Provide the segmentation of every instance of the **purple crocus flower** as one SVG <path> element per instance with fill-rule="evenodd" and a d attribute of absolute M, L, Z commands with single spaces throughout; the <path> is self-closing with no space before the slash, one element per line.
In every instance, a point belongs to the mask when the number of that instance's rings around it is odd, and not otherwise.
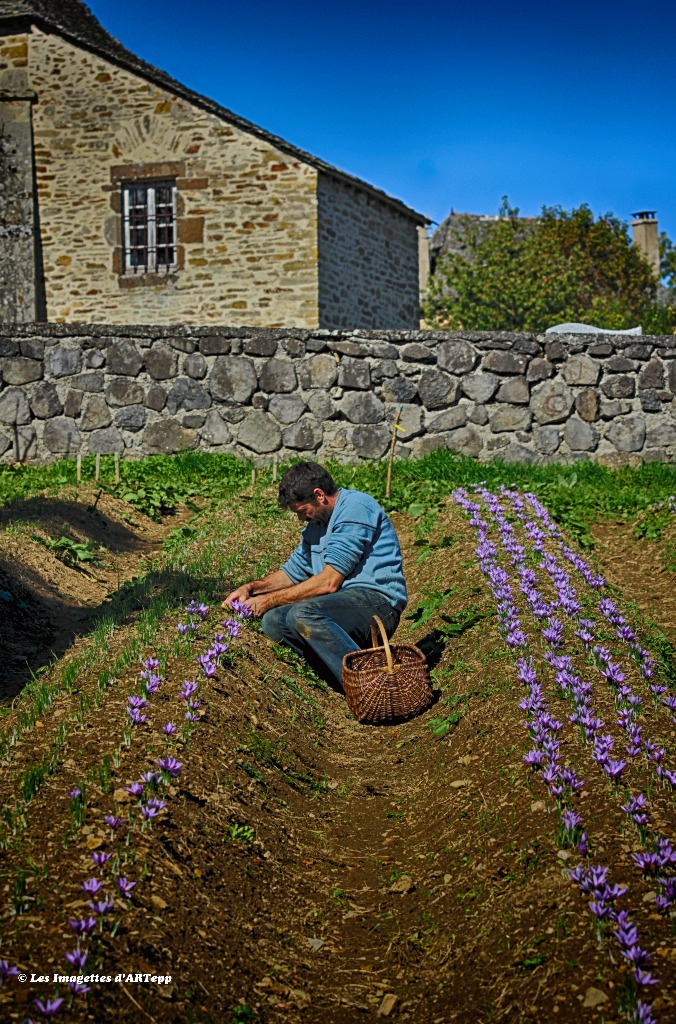
<path fill-rule="evenodd" d="M 190 711 L 185 714 L 185 719 L 192 724 L 196 723 L 200 720 L 200 716 L 191 711 Z"/>
<path fill-rule="evenodd" d="M 199 603 L 196 608 L 197 613 L 202 619 L 206 619 L 208 617 L 209 609 L 207 605 L 203 603 Z"/>
<path fill-rule="evenodd" d="M 135 781 L 129 785 L 124 787 L 127 792 L 132 796 L 136 798 L 140 797 L 142 794 L 144 786 L 143 782 L 139 781 Z"/>
<path fill-rule="evenodd" d="M 127 712 L 132 721 L 136 725 L 143 724 L 146 720 L 146 716 L 141 713 L 138 708 L 128 708 Z"/>
<path fill-rule="evenodd" d="M 135 695 L 131 695 L 127 697 L 128 701 L 128 706 L 136 708 L 143 708 L 148 706 L 149 702 L 142 697 Z"/>
<path fill-rule="evenodd" d="M 97 901 L 89 901 L 88 905 L 96 914 L 103 915 L 109 913 L 114 909 L 114 902 L 111 900 L 104 900 Z"/>
<path fill-rule="evenodd" d="M 93 852 L 92 855 L 92 859 L 97 867 L 100 869 L 103 868 L 107 861 L 112 857 L 112 853 L 98 852 Z"/>
<path fill-rule="evenodd" d="M 142 662 L 145 669 L 149 671 L 153 671 L 159 667 L 159 660 L 153 657 L 149 657 Z"/>
<path fill-rule="evenodd" d="M 140 808 L 144 821 L 147 821 L 157 816 L 158 811 L 157 808 L 146 804 L 141 804 Z"/>
<path fill-rule="evenodd" d="M 652 1014 L 650 1005 L 645 1003 L 641 1000 L 638 1000 L 636 1005 L 635 1018 L 636 1024 L 657 1024 L 656 1018 Z"/>
<path fill-rule="evenodd" d="M 186 635 L 189 631 L 189 626 L 179 621 L 177 628 L 178 632 L 182 635 Z"/>
<path fill-rule="evenodd" d="M 167 807 L 167 802 L 157 797 L 152 796 L 147 801 L 147 806 L 156 808 L 158 811 L 163 809 Z"/>
<path fill-rule="evenodd" d="M 65 957 L 68 962 L 79 970 L 83 969 L 87 959 L 87 952 L 79 949 L 74 950 L 66 953 Z"/>
<path fill-rule="evenodd" d="M 163 732 L 168 736 L 169 736 L 177 732 L 177 727 L 171 722 L 167 722 L 163 727 Z"/>
<path fill-rule="evenodd" d="M 83 984 L 76 981 L 69 981 L 69 988 L 73 995 L 80 996 L 85 994 L 91 991 L 91 987 Z"/>
<path fill-rule="evenodd" d="M 63 998 L 57 998 L 53 1000 L 47 999 L 43 1002 L 35 997 L 34 1003 L 42 1015 L 46 1017 L 52 1016 L 58 1012 L 63 1002 Z"/>
<path fill-rule="evenodd" d="M 68 796 L 73 800 L 80 799 L 83 795 L 82 791 L 79 787 L 75 787 L 68 792 Z"/>
<path fill-rule="evenodd" d="M 185 700 L 192 696 L 192 694 L 196 692 L 198 688 L 198 683 L 194 681 L 186 681 L 183 682 L 179 695 L 179 698 Z"/>
<path fill-rule="evenodd" d="M 117 878 L 117 886 L 120 892 L 125 898 L 130 899 L 131 897 L 131 891 L 136 884 L 137 883 L 129 880 L 123 876 Z"/>
<path fill-rule="evenodd" d="M 160 773 L 153 771 L 148 771 L 141 774 L 141 779 L 145 783 L 153 785 L 160 781 L 161 777 Z"/>
<path fill-rule="evenodd" d="M 99 881 L 96 877 L 92 877 L 92 878 L 82 883 L 80 888 L 88 894 L 93 896 L 97 894 L 102 887 L 103 883 Z"/>
<path fill-rule="evenodd" d="M 156 762 L 161 769 L 167 772 L 170 776 L 175 777 L 179 775 L 182 768 L 182 763 L 173 757 L 169 756 L 157 760 Z"/>
<path fill-rule="evenodd" d="M 223 622 L 224 627 L 226 628 L 231 638 L 234 638 L 238 636 L 242 629 L 242 624 L 235 619 L 229 618 Z"/>
<path fill-rule="evenodd" d="M 236 599 L 231 602 L 231 606 L 234 612 L 244 619 L 250 618 L 253 614 L 251 608 L 244 602 Z"/>
<path fill-rule="evenodd" d="M 9 965 L 7 961 L 3 959 L 0 959 L 0 981 L 3 981 L 8 978 L 15 977 L 20 973 L 18 968 Z"/>
<path fill-rule="evenodd" d="M 602 766 L 607 775 L 615 782 L 619 781 L 626 766 L 626 761 L 608 759 Z"/>
<path fill-rule="evenodd" d="M 197 659 L 206 678 L 213 678 L 216 674 L 217 666 L 206 654 L 201 656 Z"/>
<path fill-rule="evenodd" d="M 117 829 L 122 823 L 122 819 L 118 817 L 111 815 L 105 815 L 103 820 L 108 824 L 111 829 Z"/>
<path fill-rule="evenodd" d="M 76 932 L 76 934 L 86 934 L 92 931 L 96 925 L 96 920 L 92 916 L 82 919 L 68 919 L 68 922 L 72 930 Z"/>
<path fill-rule="evenodd" d="M 651 975 L 648 971 L 645 971 L 640 968 L 636 968 L 633 974 L 634 980 L 637 986 L 641 987 L 645 987 L 659 984 L 659 980 Z"/>
<path fill-rule="evenodd" d="M 160 686 L 162 681 L 161 677 L 154 675 L 150 675 L 150 677 L 146 680 L 145 685 L 146 693 L 151 694 L 156 693 Z"/>

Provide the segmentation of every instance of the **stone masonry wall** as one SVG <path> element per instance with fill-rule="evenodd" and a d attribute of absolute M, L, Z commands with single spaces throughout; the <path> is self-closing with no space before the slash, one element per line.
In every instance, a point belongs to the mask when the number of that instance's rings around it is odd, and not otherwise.
<path fill-rule="evenodd" d="M 264 461 L 295 456 L 346 461 L 383 458 L 388 451 L 395 412 L 402 407 L 396 457 L 419 456 L 441 446 L 479 458 L 531 462 L 591 458 L 614 466 L 645 460 L 675 461 L 676 455 L 676 339 L 651 337 L 412 332 L 267 330 L 247 328 L 134 327 L 36 324 L 0 326 L 0 459 L 6 463 L 19 459 L 43 461 L 77 454 L 123 452 L 132 457 L 198 447 Z"/>
<path fill-rule="evenodd" d="M 321 327 L 333 329 L 351 328 L 372 329 L 382 325 L 396 329 L 418 328 L 420 317 L 418 235 L 416 223 L 386 203 L 320 173 L 318 183 L 319 306 Z"/>
<path fill-rule="evenodd" d="M 32 321 L 38 319 L 36 301 L 36 240 L 35 233 L 33 156 L 31 126 L 31 98 L 24 92 L 0 92 L 0 323 Z"/>
<path fill-rule="evenodd" d="M 318 324 L 317 241 L 317 171 L 267 143 L 105 59 L 93 55 L 56 36 L 34 29 L 28 37 L 27 82 L 38 98 L 33 110 L 37 182 L 43 236 L 47 318 L 51 322 L 88 323 L 218 323 L 312 327 Z M 177 182 L 179 273 L 125 277 L 121 275 L 121 180 L 175 178 Z M 15 70 L 0 53 L 0 87 Z"/>

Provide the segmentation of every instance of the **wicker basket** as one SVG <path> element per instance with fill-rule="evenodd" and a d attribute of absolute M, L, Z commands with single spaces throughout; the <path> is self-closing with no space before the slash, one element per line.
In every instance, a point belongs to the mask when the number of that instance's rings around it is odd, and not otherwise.
<path fill-rule="evenodd" d="M 382 621 L 375 615 L 371 625 L 372 648 L 348 653 L 343 657 L 343 684 L 348 706 L 357 720 L 363 723 L 380 724 L 410 717 L 430 705 L 433 697 L 424 655 L 416 646 L 403 644 L 390 645 Z M 377 646 L 378 642 L 374 625 L 378 625 L 384 646 Z"/>

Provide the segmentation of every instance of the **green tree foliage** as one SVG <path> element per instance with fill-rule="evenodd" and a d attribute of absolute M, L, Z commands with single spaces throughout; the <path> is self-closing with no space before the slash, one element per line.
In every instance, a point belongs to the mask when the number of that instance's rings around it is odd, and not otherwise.
<path fill-rule="evenodd" d="M 568 212 L 559 207 L 543 208 L 541 216 L 530 220 L 520 218 L 505 196 L 496 222 L 478 224 L 469 216 L 462 227 L 464 254 L 451 253 L 440 257 L 430 281 L 424 312 L 427 325 L 453 329 L 542 331 L 559 322 L 580 321 L 612 330 L 636 326 L 655 308 L 656 280 L 646 260 L 631 246 L 626 225 L 609 214 L 596 219 L 586 204 Z"/>

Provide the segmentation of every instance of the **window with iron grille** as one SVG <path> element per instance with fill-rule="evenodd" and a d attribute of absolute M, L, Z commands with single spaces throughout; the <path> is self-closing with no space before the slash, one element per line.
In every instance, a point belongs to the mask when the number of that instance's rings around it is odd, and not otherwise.
<path fill-rule="evenodd" d="M 176 187 L 173 181 L 145 181 L 124 184 L 122 188 L 123 204 L 124 274 L 167 273 L 177 267 L 176 233 Z"/>

